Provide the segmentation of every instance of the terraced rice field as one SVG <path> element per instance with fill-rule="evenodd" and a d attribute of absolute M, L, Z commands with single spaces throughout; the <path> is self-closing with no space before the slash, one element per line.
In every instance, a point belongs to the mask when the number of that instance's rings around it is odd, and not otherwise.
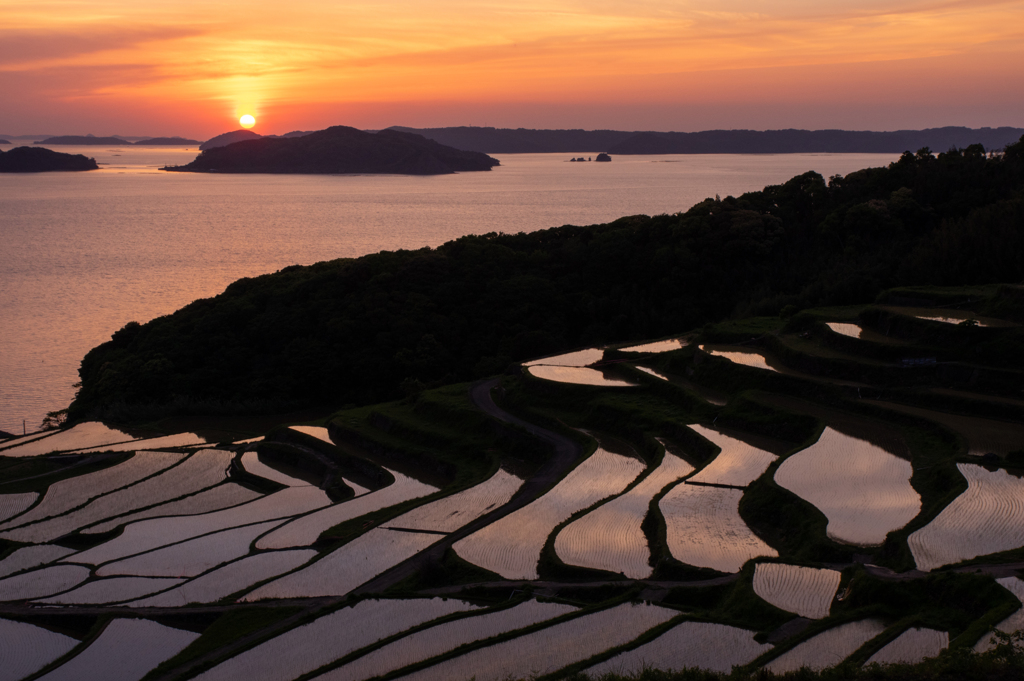
<path fill-rule="evenodd" d="M 949 633 L 925 628 L 911 628 L 904 632 L 898 637 L 869 658 L 866 664 L 913 664 L 928 658 L 937 657 L 949 644 Z"/>
<path fill-rule="evenodd" d="M 38 543 L 50 541 L 90 524 L 148 506 L 186 495 L 217 484 L 225 480 L 226 471 L 233 455 L 229 452 L 211 449 L 194 453 L 181 463 L 155 476 L 97 498 L 75 511 L 44 521 L 2 533 L 0 537 L 26 543 Z M 140 452 L 137 456 L 150 456 L 148 452 Z"/>
<path fill-rule="evenodd" d="M 0 495 L 0 522 L 3 522 L 23 512 L 33 504 L 39 495 L 33 492 L 18 494 L 8 494 Z"/>
<path fill-rule="evenodd" d="M 329 444 L 334 444 L 329 435 L 328 429 L 324 427 L 310 426 L 289 426 L 290 429 L 319 439 Z"/>
<path fill-rule="evenodd" d="M 507 503 L 523 484 L 522 479 L 500 468 L 491 478 L 473 487 L 412 510 L 387 523 L 383 527 L 426 530 L 440 532 L 452 532 L 490 511 Z"/>
<path fill-rule="evenodd" d="M 754 639 L 754 632 L 721 624 L 701 622 L 683 622 L 650 642 L 619 654 L 586 670 L 592 679 L 611 673 L 622 675 L 637 675 L 645 669 L 652 667 L 663 670 L 680 670 L 686 668 L 699 668 L 724 673 L 730 672 L 733 666 L 747 664 L 772 648 L 771 644 L 759 644 Z"/>
<path fill-rule="evenodd" d="M 169 502 L 141 511 L 119 517 L 81 530 L 85 534 L 106 532 L 119 526 L 149 518 L 176 516 L 186 516 L 204 514 L 247 503 L 264 495 L 233 483 L 224 483 L 178 500 Z"/>
<path fill-rule="evenodd" d="M 771 371 L 778 371 L 773 367 L 768 365 L 763 355 L 753 351 L 744 351 L 734 350 L 728 351 L 701 347 L 701 349 L 711 355 L 725 358 L 734 363 L 754 368 L 763 369 Z"/>
<path fill-rule="evenodd" d="M 33 568 L 43 564 L 55 561 L 74 552 L 74 550 L 60 546 L 46 544 L 35 546 L 29 546 L 17 550 L 0 562 L 0 578 L 24 570 Z"/>
<path fill-rule="evenodd" d="M 0 451 L 27 443 L 38 439 L 56 434 L 56 431 L 43 431 L 35 433 L 17 437 L 2 441 L 0 441 Z"/>
<path fill-rule="evenodd" d="M 811 568 L 777 563 L 759 563 L 756 567 L 753 579 L 753 589 L 759 597 L 780 609 L 813 619 L 819 619 L 829 616 L 831 604 L 841 581 L 841 574 L 835 570 Z"/>
<path fill-rule="evenodd" d="M 80 641 L 28 623 L 0 619 L 0 681 L 19 681 L 71 651 Z"/>
<path fill-rule="evenodd" d="M 639 461 L 598 448 L 589 458 L 582 462 L 542 497 L 455 543 L 452 548 L 465 560 L 510 579 L 538 579 L 537 566 L 541 550 L 552 531 L 573 514 L 623 490 L 643 471 L 644 465 Z"/>
<path fill-rule="evenodd" d="M 908 536 L 908 544 L 919 570 L 929 571 L 944 565 L 953 564 L 979 556 L 1013 549 L 1024 546 L 1024 480 L 1011 475 L 1002 469 L 992 472 L 973 464 L 957 464 L 958 469 L 968 482 L 968 490 L 953 500 L 932 522 Z"/>
<path fill-rule="evenodd" d="M 575 367 L 584 367 L 593 364 L 602 360 L 604 352 L 603 349 L 593 348 L 535 360 L 522 364 L 525 366 L 536 366 L 541 365 Z"/>
<path fill-rule="evenodd" d="M 662 353 L 677 350 L 687 345 L 686 341 L 682 339 L 668 339 L 670 340 L 657 341 L 619 349 L 624 352 L 651 353 Z"/>
<path fill-rule="evenodd" d="M 410 500 L 430 495 L 438 491 L 436 487 L 422 483 L 395 471 L 390 471 L 396 480 L 392 485 L 323 509 L 295 519 L 259 540 L 256 546 L 260 549 L 281 549 L 308 546 L 314 543 L 323 532 L 339 524 L 366 514 Z"/>
<path fill-rule="evenodd" d="M 103 445 L 77 450 L 73 453 L 83 453 L 109 451 L 119 452 L 182 447 L 206 443 L 205 439 L 195 433 L 179 433 L 172 435 L 138 440 L 112 445 Z"/>
<path fill-rule="evenodd" d="M 195 678 L 204 681 L 237 681 L 241 679 L 258 679 L 262 681 L 290 681 L 299 676 L 313 671 L 367 645 L 440 617 L 477 608 L 460 600 L 435 598 L 406 600 L 365 600 L 322 617 L 309 624 L 295 628 L 224 662 Z"/>
<path fill-rule="evenodd" d="M 679 484 L 670 490 L 658 504 L 666 523 L 666 541 L 672 556 L 683 563 L 729 573 L 738 572 L 744 563 L 755 557 L 777 557 L 778 553 L 754 534 L 739 515 L 738 508 L 743 490 L 684 484 Z"/>
<path fill-rule="evenodd" d="M 99 576 L 124 575 L 144 576 L 194 577 L 219 565 L 242 557 L 249 553 L 252 542 L 261 535 L 279 525 L 282 521 L 277 520 L 263 523 L 235 528 L 211 534 L 103 565 L 95 572 Z"/>
<path fill-rule="evenodd" d="M 289 487 L 295 487 L 310 486 L 311 483 L 288 475 L 273 468 L 259 461 L 257 452 L 254 451 L 244 452 L 241 458 L 241 463 L 244 470 L 253 475 L 282 484 Z"/>
<path fill-rule="evenodd" d="M 97 446 L 132 441 L 134 437 L 124 432 L 110 428 L 98 422 L 86 422 L 48 436 L 36 438 L 32 436 L 22 439 L 21 443 L 6 447 L 2 452 L 3 456 L 17 458 L 35 456 L 58 451 L 68 451 Z"/>
<path fill-rule="evenodd" d="M 73 556 L 67 560 L 97 565 L 221 530 L 277 519 L 282 519 L 328 505 L 331 500 L 320 490 L 309 486 L 284 489 L 246 504 L 202 515 L 147 519 L 127 526 L 121 535 L 111 540 Z"/>
<path fill-rule="evenodd" d="M 462 645 L 493 637 L 576 611 L 571 605 L 528 601 L 512 608 L 488 614 L 483 614 L 437 625 L 428 629 L 412 634 L 371 652 L 343 666 L 316 677 L 317 681 L 358 681 L 386 674 L 408 665 L 446 653 Z"/>
<path fill-rule="evenodd" d="M 242 600 L 251 602 L 265 598 L 287 598 L 344 595 L 359 586 L 438 541 L 440 536 L 432 533 L 412 532 L 376 528 L 360 536 L 307 567 L 262 586 L 245 596 Z"/>
<path fill-rule="evenodd" d="M 41 677 L 47 681 L 81 681 L 85 679 L 107 679 L 121 681 L 137 681 L 162 662 L 176 655 L 198 638 L 199 634 L 169 627 L 148 620 L 138 619 L 116 619 L 110 623 L 97 639 L 83 651 L 56 669 Z"/>
<path fill-rule="evenodd" d="M 571 523 L 561 530 L 555 540 L 555 550 L 560 559 L 567 564 L 621 573 L 632 579 L 643 579 L 651 576 L 650 553 L 641 524 L 648 511 L 652 498 L 668 485 L 692 472 L 692 465 L 666 451 L 662 463 L 635 487 Z"/>
<path fill-rule="evenodd" d="M 863 546 L 881 545 L 889 532 L 902 528 L 919 513 L 922 499 L 909 482 L 914 470 L 910 463 L 869 442 L 843 434 L 826 427 L 816 444 L 791 456 L 780 465 L 775 474 L 775 482 L 817 507 L 828 519 L 827 535 L 836 541 Z"/>
<path fill-rule="evenodd" d="M 133 600 L 181 584 L 184 579 L 132 577 L 115 577 L 91 581 L 74 590 L 47 598 L 37 599 L 37 603 L 70 605 L 73 604 L 105 604 Z"/>
<path fill-rule="evenodd" d="M 627 603 L 559 624 L 450 659 L 402 678 L 407 681 L 444 681 L 474 678 L 478 681 L 497 681 L 508 678 L 525 678 L 546 674 L 632 640 L 644 632 L 677 616 L 679 612 L 651 605 Z"/>
<path fill-rule="evenodd" d="M 916 316 L 920 319 L 940 322 L 943 323 L 956 325 L 968 319 L 974 319 L 973 317 L 965 315 L 961 317 L 943 316 Z M 990 325 L 975 319 L 975 321 L 979 327 L 985 327 Z"/>
<path fill-rule="evenodd" d="M 1024 606 L 994 627 L 999 631 L 1006 633 L 1012 633 L 1024 629 Z M 1018 600 L 1024 603 L 1024 580 L 1014 577 L 996 579 L 999 584 L 1013 593 Z M 974 647 L 975 652 L 984 652 L 995 647 L 995 638 L 992 632 L 981 638 Z"/>
<path fill-rule="evenodd" d="M 850 323 L 826 322 L 827 326 L 834 332 L 846 336 L 854 338 L 860 338 L 862 331 L 862 329 L 859 325 Z"/>
<path fill-rule="evenodd" d="M 185 455 L 181 454 L 161 452 L 139 452 L 123 463 L 95 472 L 59 481 L 49 486 L 41 502 L 27 512 L 1 526 L 6 529 L 16 527 L 64 513 L 77 507 L 98 496 L 129 485 L 158 472 L 182 460 Z"/>
<path fill-rule="evenodd" d="M 715 445 L 721 450 L 711 463 L 706 466 L 688 481 L 702 483 L 745 487 L 759 477 L 778 458 L 771 453 L 716 431 L 693 423 L 690 428 Z"/>
<path fill-rule="evenodd" d="M 128 603 L 128 607 L 178 607 L 193 603 L 211 603 L 248 588 L 257 583 L 278 576 L 301 566 L 316 556 L 317 552 L 309 549 L 299 550 L 276 551 L 261 553 L 246 557 L 202 575 L 168 591 L 146 598 Z"/>
<path fill-rule="evenodd" d="M 620 379 L 608 378 L 600 371 L 584 367 L 537 365 L 527 367 L 528 372 L 535 377 L 556 382 L 609 387 L 635 387 L 636 384 Z"/>
<path fill-rule="evenodd" d="M 641 366 L 636 366 L 635 368 L 647 374 L 666 381 L 670 381 L 669 377 L 650 368 Z"/>
<path fill-rule="evenodd" d="M 85 567 L 76 565 L 58 565 L 22 573 L 0 579 L 0 601 L 29 600 L 53 595 L 72 588 L 85 581 L 89 576 L 89 569 Z"/>
<path fill-rule="evenodd" d="M 764 668 L 777 674 L 795 671 L 804 666 L 816 671 L 836 665 L 845 659 L 868 641 L 884 631 L 885 627 L 879 620 L 862 620 L 841 625 L 828 630 L 804 642 L 767 664 Z"/>

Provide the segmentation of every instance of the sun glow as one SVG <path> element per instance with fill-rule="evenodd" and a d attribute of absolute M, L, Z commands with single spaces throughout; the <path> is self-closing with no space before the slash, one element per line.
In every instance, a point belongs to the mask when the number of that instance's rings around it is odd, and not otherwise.
<path fill-rule="evenodd" d="M 246 129 L 252 128 L 255 124 L 256 120 L 253 116 L 249 114 L 245 114 L 239 118 L 239 122 L 242 127 Z"/>

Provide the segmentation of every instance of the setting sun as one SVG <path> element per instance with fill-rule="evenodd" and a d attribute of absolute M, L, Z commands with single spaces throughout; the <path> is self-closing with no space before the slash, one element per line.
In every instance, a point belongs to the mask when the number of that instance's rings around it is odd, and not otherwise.
<path fill-rule="evenodd" d="M 246 129 L 252 128 L 255 124 L 256 120 L 253 116 L 249 114 L 245 114 L 240 117 L 239 122 L 242 127 Z"/>

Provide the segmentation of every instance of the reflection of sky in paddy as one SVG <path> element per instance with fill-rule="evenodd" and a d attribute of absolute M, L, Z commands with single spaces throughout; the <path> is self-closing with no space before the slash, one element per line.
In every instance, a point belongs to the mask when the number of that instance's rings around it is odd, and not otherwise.
<path fill-rule="evenodd" d="M 860 338 L 862 330 L 859 325 L 849 323 L 827 322 L 827 326 L 834 332 L 846 336 L 854 338 Z"/>
<path fill-rule="evenodd" d="M 763 356 L 754 352 L 712 350 L 702 347 L 702 349 L 712 355 L 723 357 L 735 363 L 756 368 L 764 369 L 772 371 L 778 371 L 772 367 L 769 366 Z"/>
<path fill-rule="evenodd" d="M 608 378 L 599 371 L 583 367 L 555 366 L 539 365 L 541 366 L 529 366 L 528 371 L 533 375 L 539 378 L 559 382 L 586 385 L 624 387 L 635 387 L 635 384 L 623 380 Z"/>
<path fill-rule="evenodd" d="M 627 352 L 659 353 L 671 351 L 679 349 L 685 346 L 686 342 L 682 339 L 668 339 L 670 340 L 657 341 L 640 345 L 633 346 L 619 349 L 622 351 Z"/>
<path fill-rule="evenodd" d="M 584 367 L 602 360 L 604 351 L 600 349 L 591 348 L 545 358 L 539 359 L 524 363 L 525 366 L 536 366 L 541 365 L 575 367 Z"/>

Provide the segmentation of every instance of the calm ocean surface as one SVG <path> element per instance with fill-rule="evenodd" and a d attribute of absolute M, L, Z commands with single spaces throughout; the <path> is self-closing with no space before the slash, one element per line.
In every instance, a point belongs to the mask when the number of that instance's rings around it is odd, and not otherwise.
<path fill-rule="evenodd" d="M 23 419 L 31 432 L 48 411 L 65 407 L 72 400 L 80 357 L 130 320 L 142 322 L 169 313 L 198 298 L 214 296 L 237 278 L 272 272 L 286 266 L 390 250 L 435 246 L 467 234 L 531 231 L 566 224 L 583 225 L 606 222 L 625 215 L 676 213 L 711 195 L 739 195 L 814 169 L 826 177 L 893 162 L 898 155 L 859 154 L 660 156 L 616 157 L 610 164 L 568 163 L 569 154 L 496 155 L 503 164 L 492 171 L 433 177 L 387 176 L 304 176 L 171 174 L 157 171 L 158 166 L 189 162 L 198 151 L 172 148 L 57 147 L 62 151 L 95 157 L 103 170 L 84 173 L 0 174 L 0 429 L 21 433 Z"/>

